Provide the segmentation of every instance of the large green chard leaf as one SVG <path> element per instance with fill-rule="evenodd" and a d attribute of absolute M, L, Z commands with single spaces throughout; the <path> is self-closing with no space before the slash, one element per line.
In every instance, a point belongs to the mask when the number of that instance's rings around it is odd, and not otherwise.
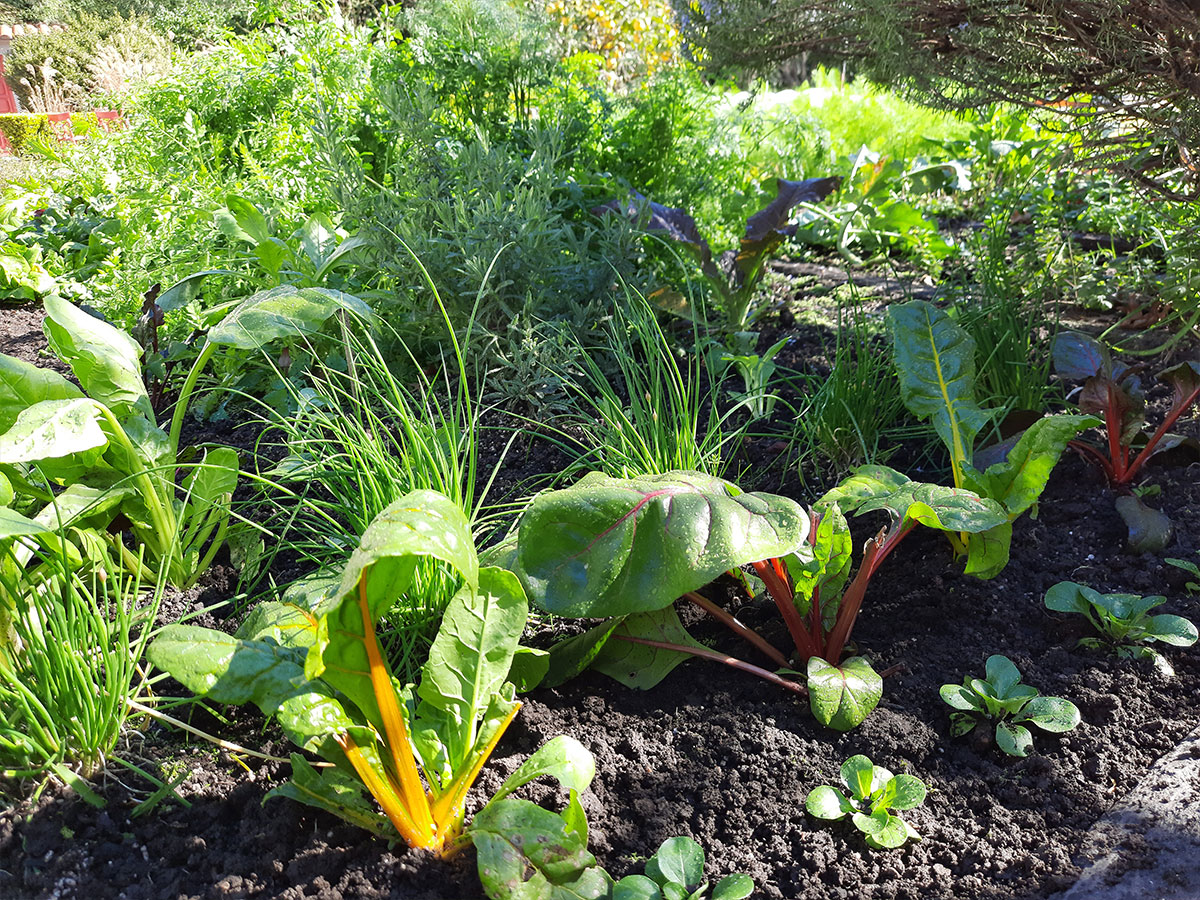
<path fill-rule="evenodd" d="M 975 344 L 972 338 L 943 312 L 927 302 L 915 300 L 889 307 L 887 317 L 893 339 L 896 368 L 901 382 L 902 399 L 907 408 L 920 419 L 931 419 L 937 432 L 949 450 L 956 475 L 956 485 L 961 485 L 961 467 L 971 464 L 975 437 L 994 415 L 996 410 L 982 410 L 975 401 Z"/>
<path fill-rule="evenodd" d="M 1049 476 L 1069 441 L 1085 429 L 1103 425 L 1102 420 L 1093 416 L 1055 415 L 1042 418 L 1025 430 L 1004 461 L 991 465 L 981 474 L 973 470 L 967 470 L 966 487 L 1000 503 L 1012 518 L 1019 516 L 1037 501 L 1045 487 Z"/>
<path fill-rule="evenodd" d="M 592 664 L 603 649 L 612 633 L 622 622 L 624 617 L 613 617 L 583 633 L 559 642 L 552 647 L 549 654 L 549 663 L 547 671 L 539 685 L 548 688 L 556 687 L 576 677 Z"/>
<path fill-rule="evenodd" d="M 277 340 L 293 340 L 315 335 L 332 315 L 343 310 L 368 321 L 373 315 L 369 306 L 357 297 L 338 291 L 322 288 L 299 288 L 289 285 L 282 285 L 255 294 L 243 301 L 208 332 L 207 339 L 210 343 L 231 346 L 244 350 L 260 349 Z"/>
<path fill-rule="evenodd" d="M 885 508 L 900 522 L 914 522 L 937 530 L 972 533 L 985 531 L 1008 522 L 1007 515 L 996 501 L 982 498 L 970 491 L 945 486 L 915 482 L 908 482 L 891 494 L 875 498 L 862 504 L 856 514 L 863 514 Z"/>
<path fill-rule="evenodd" d="M 56 296 L 49 296 L 44 303 L 46 314 L 44 329 L 51 347 L 59 358 L 69 365 L 87 395 L 109 407 L 119 420 L 136 414 L 153 421 L 154 413 L 141 374 L 142 348 L 126 333 L 88 314 L 71 303 Z"/>
<path fill-rule="evenodd" d="M 607 896 L 610 886 L 608 877 L 595 865 L 595 857 L 586 849 L 586 837 L 570 828 L 562 816 L 522 799 L 508 798 L 488 806 L 473 819 L 467 831 L 476 846 L 480 879 L 488 896 L 496 900 L 595 900 Z"/>
<path fill-rule="evenodd" d="M 592 667 L 631 688 L 649 690 L 658 684 L 681 663 L 693 658 L 691 654 L 610 638 L 600 651 Z M 680 622 L 673 606 L 650 612 L 626 616 L 611 634 L 617 639 L 623 635 L 703 649 L 703 645 L 693 639 Z"/>
<path fill-rule="evenodd" d="M 912 482 L 907 476 L 890 467 L 879 465 L 866 465 L 855 468 L 852 474 L 820 498 L 813 507 L 822 514 L 836 504 L 843 514 L 852 513 L 865 503 L 894 494 L 897 490 Z"/>
<path fill-rule="evenodd" d="M 491 567 L 479 570 L 479 590 L 463 589 L 449 602 L 423 671 L 417 694 L 421 702 L 417 709 L 418 721 L 431 723 L 447 753 L 451 769 L 459 772 L 469 753 L 478 744 L 477 723 L 505 681 L 528 616 L 528 605 L 520 583 L 512 573 Z"/>
<path fill-rule="evenodd" d="M 986 580 L 998 575 L 1009 563 L 1013 528 L 1012 523 L 1004 522 L 984 531 L 973 533 L 968 533 L 966 542 L 967 556 L 964 573 Z"/>
<path fill-rule="evenodd" d="M 290 739 L 300 747 L 336 761 L 345 761 L 331 736 L 350 733 L 364 753 L 375 751 L 373 733 L 351 718 L 326 685 L 304 677 L 305 649 L 285 646 L 266 640 L 245 640 L 210 629 L 186 625 L 168 625 L 147 648 L 147 659 L 192 691 L 217 703 L 237 705 L 253 702 L 267 715 L 275 715 Z"/>
<path fill-rule="evenodd" d="M 109 436 L 101 426 L 101 413 L 97 403 L 87 398 L 42 401 L 22 411 L 11 428 L 0 437 L 0 463 L 39 463 L 49 477 L 73 482 L 95 468 L 109 443 Z"/>
<path fill-rule="evenodd" d="M 769 494 L 745 493 L 730 483 L 697 472 L 677 472 L 622 480 L 593 472 L 571 488 L 538 495 L 522 517 L 518 536 L 517 571 L 531 599 L 549 612 L 572 617 L 606 617 L 661 609 L 685 593 L 705 585 L 725 571 L 746 563 L 779 556 L 799 547 L 807 534 L 809 518 L 797 503 Z"/>
<path fill-rule="evenodd" d="M 414 491 L 391 504 L 370 523 L 345 568 L 337 595 L 322 602 L 315 612 L 318 619 L 317 639 L 309 652 L 304 671 L 309 679 L 323 678 L 348 697 L 379 731 L 384 732 L 371 679 L 367 635 L 369 629 L 359 602 L 359 580 L 365 578 L 370 628 L 411 584 L 418 559 L 426 556 L 451 565 L 462 577 L 471 593 L 479 589 L 479 568 L 469 523 L 461 509 L 443 495 L 430 491 Z"/>
<path fill-rule="evenodd" d="M 84 395 L 78 387 L 53 370 L 38 367 L 11 356 L 0 354 L 0 432 L 7 431 L 15 422 L 20 412 L 36 403 L 48 400 L 62 400 L 79 398 Z"/>

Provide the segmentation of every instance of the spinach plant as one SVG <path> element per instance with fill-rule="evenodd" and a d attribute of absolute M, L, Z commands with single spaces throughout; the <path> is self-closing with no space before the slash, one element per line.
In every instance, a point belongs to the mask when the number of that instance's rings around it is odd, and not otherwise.
<path fill-rule="evenodd" d="M 340 310 L 368 316 L 370 311 L 359 299 L 329 291 L 284 287 L 254 295 L 226 308 L 220 321 L 206 335 L 205 344 L 182 385 L 168 432 L 158 426 L 141 371 L 142 348 L 128 335 L 56 296 L 45 299 L 45 331 L 52 350 L 75 374 L 79 387 L 52 370 L 38 368 L 12 357 L 0 355 L 0 471 L 19 494 L 42 506 L 47 521 L 69 525 L 85 518 L 97 528 L 107 528 L 121 512 L 153 562 L 166 561 L 165 578 L 180 588 L 190 587 L 211 562 L 224 540 L 230 517 L 229 502 L 238 480 L 239 457 L 231 447 L 201 448 L 196 462 L 180 456 L 179 443 L 185 414 L 202 372 L 219 348 L 260 349 L 275 340 L 308 333 Z M 110 541 L 113 554 L 131 567 L 136 563 L 118 537 Z"/>
<path fill-rule="evenodd" d="M 753 880 L 745 874 L 732 874 L 720 880 L 708 895 L 709 884 L 704 881 L 705 852 L 698 843 L 685 835 L 666 839 L 646 864 L 645 874 L 627 876 L 614 883 L 611 900 L 703 900 L 706 896 L 713 900 L 743 900 L 753 892 Z"/>
<path fill-rule="evenodd" d="M 807 812 L 817 818 L 836 821 L 848 816 L 856 828 L 866 836 L 866 844 L 873 849 L 897 848 L 910 840 L 919 841 L 921 837 L 914 828 L 894 812 L 915 808 L 923 802 L 927 794 L 927 787 L 918 777 L 906 774 L 895 775 L 885 768 L 874 765 L 866 755 L 855 755 L 841 766 L 840 777 L 846 792 L 828 785 L 820 785 L 809 793 L 805 802 Z"/>
<path fill-rule="evenodd" d="M 1012 534 L 1012 522 L 1036 503 L 1068 442 L 1083 430 L 1100 423 L 1093 416 L 1052 415 L 1037 420 L 1012 443 L 999 445 L 988 457 L 989 464 L 982 471 L 974 466 L 986 456 L 974 453 L 976 436 L 1001 410 L 980 408 L 975 399 L 975 344 L 970 335 L 942 311 L 922 300 L 889 307 L 887 318 L 894 345 L 894 356 L 904 404 L 917 418 L 930 420 L 949 453 L 954 485 L 996 502 L 1005 510 L 1007 520 L 981 533 L 947 534 L 957 553 L 966 555 L 966 573 L 991 579 L 1008 564 Z"/>
<path fill-rule="evenodd" d="M 986 662 L 986 679 L 966 677 L 962 685 L 946 684 L 939 689 L 942 699 L 956 711 L 951 714 L 951 733 L 957 737 L 969 733 L 984 720 L 995 722 L 995 740 L 1000 749 L 1011 756 L 1026 757 L 1032 747 L 1032 735 L 1023 723 L 1034 725 L 1048 732 L 1061 733 L 1074 728 L 1082 721 L 1077 706 L 1062 698 L 1039 696 L 1038 689 L 1020 683 L 1020 673 L 1011 660 L 1001 655 L 991 655 Z"/>
<path fill-rule="evenodd" d="M 550 682 L 562 682 L 590 665 L 632 687 L 650 689 L 690 655 L 728 664 L 808 698 L 814 714 L 822 723 L 843 730 L 857 726 L 880 700 L 881 679 L 863 658 L 841 659 L 869 581 L 884 559 L 917 524 L 968 531 L 991 527 L 1004 518 L 998 506 L 966 492 L 913 483 L 898 473 L 869 466 L 839 492 L 827 495 L 818 508 L 829 507 L 813 530 L 811 516 L 790 500 L 767 494 L 747 494 L 726 481 L 689 472 L 620 480 L 593 473 L 571 488 L 538 495 L 523 516 L 504 563 L 520 576 L 534 602 L 556 615 L 608 619 L 586 633 L 562 643 L 550 653 Z M 724 572 L 752 563 L 784 618 L 796 647 L 796 662 L 697 591 Z M 689 638 L 672 605 L 680 596 L 702 608 L 753 645 L 779 667 L 777 673 L 714 651 Z M 837 601 L 849 571 L 852 544 L 838 504 L 864 512 L 886 508 L 893 517 L 892 526 L 869 541 L 857 575 Z M 789 678 L 797 664 L 806 666 L 807 687 Z"/>
<path fill-rule="evenodd" d="M 1093 649 L 1108 648 L 1121 658 L 1151 659 L 1166 675 L 1173 674 L 1172 666 L 1148 643 L 1159 642 L 1175 646 L 1190 646 L 1196 643 L 1198 636 L 1196 627 L 1184 617 L 1167 614 L 1150 615 L 1150 611 L 1166 602 L 1166 597 L 1159 595 L 1144 597 L 1134 594 L 1102 594 L 1086 586 L 1071 582 L 1061 582 L 1048 589 L 1043 602 L 1050 611 L 1082 614 L 1103 637 L 1083 637 L 1077 645 Z"/>
<path fill-rule="evenodd" d="M 292 781 L 271 792 L 325 809 L 380 836 L 403 839 L 409 846 L 450 854 L 472 839 L 484 855 L 501 852 L 495 837 L 497 819 L 511 829 L 532 831 L 531 842 L 548 821 L 552 834 L 538 839 L 548 847 L 568 829 L 560 817 L 522 801 L 500 804 L 512 790 L 542 774 L 554 775 L 565 787 L 579 792 L 589 784 L 595 770 L 591 755 L 575 741 L 562 735 L 545 744 L 508 779 L 477 818 L 477 830 L 462 831 L 467 793 L 520 706 L 508 675 L 527 616 L 527 601 L 518 579 L 503 569 L 480 566 L 467 517 L 451 500 L 432 491 L 414 491 L 391 504 L 368 527 L 345 568 L 336 591 L 316 598 L 310 607 L 278 602 L 261 604 L 234 635 L 188 625 L 168 626 L 150 646 L 148 658 L 191 690 L 215 703 L 255 703 L 264 713 L 275 716 L 292 742 L 334 764 L 320 771 L 294 753 Z M 375 622 L 412 583 L 420 561 L 439 560 L 461 577 L 462 586 L 448 606 L 417 688 L 402 688 L 393 678 L 376 636 Z M 363 787 L 374 798 L 382 814 L 363 797 Z"/>
<path fill-rule="evenodd" d="M 1155 454 L 1189 443 L 1186 438 L 1170 433 L 1170 429 L 1200 397 L 1200 362 L 1187 361 L 1163 370 L 1157 378 L 1173 387 L 1172 401 L 1162 423 L 1150 434 L 1145 433 L 1145 398 L 1140 379 L 1141 366 L 1127 366 L 1113 360 L 1107 347 L 1088 335 L 1072 332 L 1057 335 L 1053 348 L 1054 367 L 1060 377 L 1084 381 L 1077 397 L 1080 411 L 1103 417 L 1106 441 L 1100 445 L 1074 439 L 1070 444 L 1101 469 L 1110 483 L 1119 493 L 1115 507 L 1129 528 L 1130 546 L 1139 551 L 1163 549 L 1170 540 L 1172 529 L 1169 519 L 1160 511 L 1148 507 L 1131 489 L 1134 478 Z"/>

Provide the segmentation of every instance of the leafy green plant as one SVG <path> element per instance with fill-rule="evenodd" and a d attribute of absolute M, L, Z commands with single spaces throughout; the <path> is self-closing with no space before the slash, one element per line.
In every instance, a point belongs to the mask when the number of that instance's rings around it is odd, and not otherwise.
<path fill-rule="evenodd" d="M 25 302 L 39 300 L 57 289 L 57 282 L 44 266 L 41 247 L 30 247 L 8 240 L 0 249 L 0 302 Z"/>
<path fill-rule="evenodd" d="M 1081 721 L 1079 710 L 1074 704 L 1062 698 L 1039 696 L 1038 689 L 1020 683 L 1020 673 L 1010 659 L 1001 655 L 992 655 L 987 659 L 985 679 L 966 677 L 962 685 L 946 684 L 939 689 L 942 699 L 956 711 L 951 714 L 951 733 L 955 736 L 967 735 L 983 721 L 995 722 L 995 742 L 1004 753 L 1019 757 L 1027 756 L 1032 746 L 1032 737 L 1026 723 L 1052 733 L 1062 733 L 1075 728 Z"/>
<path fill-rule="evenodd" d="M 910 169 L 907 162 L 882 156 L 863 146 L 850 159 L 850 175 L 841 184 L 838 205 L 828 210 L 809 201 L 802 203 L 804 213 L 795 235 L 799 240 L 835 248 L 850 265 L 861 266 L 881 261 L 891 247 L 923 255 L 929 260 L 939 261 L 952 253 L 952 246 L 939 235 L 936 222 L 927 219 L 903 196 L 904 192 L 917 193 L 939 190 L 970 190 L 970 178 L 965 165 L 956 161 L 930 163 L 917 159 Z"/>
<path fill-rule="evenodd" d="M 770 389 L 776 369 L 775 357 L 789 342 L 791 338 L 783 338 L 761 354 L 755 353 L 759 335 L 755 332 L 737 332 L 729 337 L 726 350 L 720 357 L 722 363 L 733 366 L 741 377 L 745 391 L 739 398 L 747 410 L 752 420 L 767 418 L 774 412 L 778 397 Z"/>
<path fill-rule="evenodd" d="M 866 755 L 856 755 L 845 761 L 840 770 L 841 780 L 849 795 L 836 787 L 821 785 L 809 792 L 805 802 L 807 812 L 817 818 L 834 821 L 850 816 L 855 827 L 866 836 L 866 844 L 873 849 L 886 849 L 900 847 L 909 840 L 922 839 L 914 828 L 892 811 L 905 811 L 919 806 L 926 797 L 927 787 L 918 777 L 906 774 L 895 775 L 885 768 L 874 765 Z"/>
<path fill-rule="evenodd" d="M 311 332 L 339 310 L 370 316 L 370 309 L 354 297 L 326 291 L 285 287 L 257 294 L 223 311 L 223 318 L 207 333 L 205 342 L 180 390 L 168 433 L 158 427 L 141 371 L 142 349 L 130 336 L 57 297 L 47 297 L 45 330 L 52 349 L 74 371 L 79 387 L 51 370 L 38 368 L 11 357 L 0 358 L 0 470 L 23 497 L 55 510 L 66 525 L 82 515 L 105 528 L 122 512 L 153 563 L 165 561 L 163 574 L 174 586 L 189 587 L 205 571 L 224 541 L 230 517 L 229 501 L 238 481 L 239 462 L 236 450 L 219 447 L 202 449 L 198 462 L 179 457 L 179 442 L 185 414 L 201 373 L 219 348 L 259 349 L 277 340 Z M 116 535 L 109 540 L 113 553 L 132 567 L 139 565 Z M 97 509 L 107 515 L 103 522 L 96 522 Z"/>
<path fill-rule="evenodd" d="M 1043 604 L 1052 611 L 1082 614 L 1103 637 L 1079 639 L 1078 645 L 1092 649 L 1106 647 L 1122 658 L 1150 659 L 1167 675 L 1173 674 L 1172 666 L 1148 643 L 1160 642 L 1175 646 L 1190 646 L 1196 643 L 1198 636 L 1196 627 L 1184 617 L 1166 614 L 1150 615 L 1150 611 L 1166 602 L 1166 597 L 1158 595 L 1144 597 L 1133 594 L 1102 594 L 1086 586 L 1070 582 L 1059 582 L 1046 592 Z"/>
<path fill-rule="evenodd" d="M 234 636 L 193 626 L 170 626 L 149 646 L 149 659 L 192 690 L 216 703 L 253 703 L 277 719 L 292 742 L 334 764 L 320 772 L 294 753 L 292 781 L 273 792 L 330 811 L 381 836 L 403 839 L 409 846 L 451 854 L 474 834 L 461 835 L 467 793 L 521 704 L 507 678 L 527 616 L 527 600 L 517 578 L 502 569 L 480 566 L 467 519 L 455 503 L 433 491 L 415 491 L 392 504 L 370 524 L 344 570 L 337 591 L 317 600 L 310 608 L 284 603 L 261 604 Z M 416 689 L 401 689 L 391 674 L 376 637 L 375 622 L 410 585 L 419 561 L 434 558 L 455 570 L 463 585 L 449 605 Z M 585 789 L 595 771 L 591 756 L 575 741 L 562 735 L 543 746 L 500 787 L 480 825 L 478 844 L 490 844 L 485 826 L 491 817 L 513 818 L 510 827 L 538 830 L 538 820 L 521 817 L 531 804 L 495 806 L 506 794 L 540 774 L 551 774 L 572 791 Z M 364 786 L 382 810 L 382 815 L 361 796 Z"/>
<path fill-rule="evenodd" d="M 800 203 L 820 201 L 838 186 L 840 178 L 831 177 L 793 181 L 776 179 L 776 197 L 772 202 L 746 220 L 745 233 L 734 256 L 732 272 L 728 275 L 714 258 L 708 242 L 700 233 L 694 219 L 684 209 L 668 207 L 648 200 L 635 192 L 629 201 L 614 200 L 592 210 L 597 214 L 617 212 L 641 224 L 645 230 L 662 233 L 688 250 L 698 260 L 702 276 L 720 300 L 725 317 L 724 332 L 729 333 L 742 331 L 751 319 L 752 300 L 770 254 L 795 232 L 796 226 L 789 223 L 791 211 Z M 680 294 L 673 297 L 677 311 L 688 311 L 695 317 L 702 317 L 699 312 L 693 311 Z"/>
<path fill-rule="evenodd" d="M 1055 465 L 1070 440 L 1079 432 L 1100 422 L 1092 416 L 1051 415 L 1037 420 L 1014 441 L 1003 443 L 985 453 L 975 454 L 976 435 L 995 418 L 998 410 L 981 408 L 975 400 L 975 342 L 965 330 L 951 320 L 948 315 L 927 302 L 915 300 L 888 308 L 887 322 L 893 338 L 894 356 L 904 404 L 918 419 L 929 419 L 948 451 L 955 489 L 966 489 L 1000 504 L 1008 520 L 987 531 L 961 537 L 947 533 L 956 551 L 966 556 L 966 572 L 981 578 L 992 578 L 1008 564 L 1013 521 L 1037 502 Z M 974 466 L 986 460 L 988 464 L 982 471 Z"/>
<path fill-rule="evenodd" d="M 504 563 L 520 576 L 533 602 L 557 615 L 608 619 L 584 634 L 561 643 L 550 652 L 550 683 L 560 683 L 590 665 L 630 687 L 650 689 L 691 655 L 730 665 L 809 698 L 814 717 L 842 731 L 858 725 L 880 700 L 882 681 L 862 657 L 841 658 L 870 579 L 894 547 L 919 523 L 942 529 L 975 530 L 991 527 L 1004 516 L 997 505 L 964 492 L 915 483 L 887 470 L 866 472 L 821 502 L 832 507 L 813 530 L 809 515 L 788 499 L 767 494 L 746 494 L 728 482 L 687 472 L 624 480 L 593 473 L 571 488 L 540 494 L 530 503 L 506 552 Z M 797 674 L 787 656 L 697 591 L 722 573 L 752 563 L 784 619 L 801 664 L 807 664 L 807 687 L 776 673 L 707 648 L 690 638 L 675 612 L 673 601 L 681 597 L 707 611 L 773 661 L 784 674 Z M 838 600 L 850 570 L 851 541 L 837 503 L 861 510 L 888 509 L 893 525 L 869 541 L 859 572 Z"/>
<path fill-rule="evenodd" d="M 1080 411 L 1102 416 L 1107 441 L 1101 446 L 1075 439 L 1070 444 L 1103 471 L 1110 484 L 1120 492 L 1115 507 L 1128 527 L 1130 546 L 1137 551 L 1158 550 L 1166 546 L 1172 534 L 1172 525 L 1166 515 L 1149 507 L 1130 491 L 1133 478 L 1155 454 L 1189 443 L 1186 438 L 1171 434 L 1169 430 L 1200 397 L 1200 363 L 1189 361 L 1172 366 L 1157 374 L 1158 379 L 1173 386 L 1172 402 L 1162 422 L 1149 436 L 1145 432 L 1145 399 L 1139 375 L 1141 365 L 1129 366 L 1113 361 L 1107 347 L 1088 335 L 1066 331 L 1057 336 L 1053 346 L 1054 368 L 1061 378 L 1084 380 L 1078 396 Z"/>
<path fill-rule="evenodd" d="M 625 876 L 612 887 L 611 900 L 703 900 L 706 896 L 713 900 L 743 900 L 753 892 L 753 881 L 745 874 L 732 874 L 721 879 L 708 895 L 709 884 L 704 881 L 705 852 L 692 838 L 677 836 L 666 840 L 646 863 L 645 874 Z"/>
<path fill-rule="evenodd" d="M 6 113 L 0 115 L 0 131 L 8 141 L 13 153 L 20 154 L 30 140 L 35 137 L 46 139 L 51 137 L 50 127 L 45 113 Z"/>

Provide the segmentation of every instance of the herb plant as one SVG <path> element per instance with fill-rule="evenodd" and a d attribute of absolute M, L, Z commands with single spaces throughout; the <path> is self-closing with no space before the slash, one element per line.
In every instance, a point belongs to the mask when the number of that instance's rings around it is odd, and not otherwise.
<path fill-rule="evenodd" d="M 1166 597 L 1158 595 L 1145 597 L 1133 594 L 1102 594 L 1086 586 L 1070 582 L 1060 582 L 1049 589 L 1044 598 L 1045 607 L 1054 611 L 1084 615 L 1102 637 L 1082 638 L 1077 645 L 1093 649 L 1107 647 L 1118 656 L 1124 658 L 1151 659 L 1165 674 L 1173 674 L 1172 666 L 1148 643 L 1158 642 L 1183 647 L 1195 644 L 1198 637 L 1197 629 L 1190 621 L 1182 617 L 1168 614 L 1151 615 L 1150 611 L 1166 602 Z"/>
<path fill-rule="evenodd" d="M 866 755 L 855 755 L 842 764 L 840 774 L 845 791 L 826 785 L 818 786 L 809 793 L 805 802 L 806 811 L 815 817 L 834 821 L 850 816 L 855 827 L 866 836 L 866 844 L 873 849 L 897 848 L 910 840 L 918 841 L 922 838 L 911 825 L 893 812 L 915 808 L 923 802 L 927 793 L 926 785 L 917 777 L 908 774 L 894 775 L 888 769 L 874 765 Z"/>
<path fill-rule="evenodd" d="M 1032 747 L 1032 735 L 1023 722 L 1053 733 L 1062 733 L 1074 728 L 1082 721 L 1076 705 L 1062 698 L 1039 696 L 1038 689 L 1020 683 L 1020 673 L 1010 659 L 1001 655 L 992 655 L 986 661 L 986 679 L 966 677 L 962 685 L 946 684 L 939 689 L 942 699 L 956 711 L 951 714 L 951 731 L 954 736 L 967 735 L 983 721 L 995 722 L 995 742 L 1007 755 L 1026 757 Z"/>
<path fill-rule="evenodd" d="M 1037 502 L 1068 441 L 1084 429 L 1099 423 L 1093 416 L 1053 415 L 1036 420 L 1013 444 L 1001 444 L 986 456 L 989 463 L 982 471 L 974 465 L 986 457 L 974 451 L 975 438 L 996 416 L 1000 410 L 980 408 L 975 399 L 975 344 L 970 335 L 943 312 L 925 301 L 911 301 L 888 308 L 888 323 L 893 339 L 896 368 L 900 379 L 903 402 L 916 417 L 930 420 L 949 453 L 954 486 L 999 503 L 1008 519 L 985 531 L 972 534 L 947 534 L 957 553 L 966 555 L 966 573 L 990 579 L 1008 565 L 1013 521 Z"/>
<path fill-rule="evenodd" d="M 666 840 L 646 863 L 644 875 L 629 875 L 616 882 L 612 890 L 612 900 L 705 900 L 742 900 L 751 894 L 754 886 L 751 878 L 744 874 L 732 874 L 720 880 L 709 895 L 709 884 L 704 881 L 705 852 L 692 838 L 677 836 Z"/>
<path fill-rule="evenodd" d="M 433 491 L 415 491 L 392 504 L 370 524 L 344 570 L 337 590 L 307 607 L 284 603 L 261 604 L 234 635 L 193 626 L 171 625 L 149 646 L 149 659 L 199 695 L 218 703 L 252 703 L 276 718 L 292 742 L 334 764 L 320 772 L 298 754 L 292 754 L 293 779 L 272 793 L 317 806 L 384 837 L 401 838 L 411 847 L 452 854 L 468 839 L 462 832 L 467 792 L 521 705 L 507 679 L 528 612 L 524 591 L 512 573 L 479 565 L 468 521 L 456 504 Z M 376 637 L 375 622 L 410 585 L 419 562 L 430 557 L 455 570 L 463 585 L 449 604 L 417 688 L 403 688 L 394 680 Z M 480 815 L 482 830 L 491 817 L 510 818 L 512 827 L 537 830 L 540 816 L 523 805 L 496 806 L 513 789 L 541 774 L 551 774 L 572 791 L 585 789 L 595 769 L 590 754 L 572 739 L 561 736 L 542 746 L 503 786 Z M 382 815 L 361 796 L 364 786 L 382 810 Z"/>

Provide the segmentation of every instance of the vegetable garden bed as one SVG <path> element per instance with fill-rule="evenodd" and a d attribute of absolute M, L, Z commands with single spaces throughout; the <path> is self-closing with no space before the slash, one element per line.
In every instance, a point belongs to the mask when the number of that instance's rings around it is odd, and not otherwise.
<path fill-rule="evenodd" d="M 1200 465 L 1167 459 L 1150 466 L 1150 482 L 1163 488 L 1156 502 L 1175 523 L 1176 539 L 1164 553 L 1130 555 L 1110 491 L 1094 468 L 1068 452 L 1052 476 L 1037 513 L 1015 521 L 1010 565 L 989 582 L 963 576 L 943 535 L 920 529 L 882 566 L 869 589 L 853 638 L 881 672 L 890 668 L 880 706 L 859 728 L 842 735 L 817 725 L 803 700 L 730 668 L 695 659 L 678 668 L 650 692 L 631 691 L 592 671 L 562 686 L 531 692 L 480 781 L 485 797 L 534 750 L 555 734 L 573 735 L 596 756 L 597 778 L 582 799 L 590 824 L 590 848 L 614 877 L 641 871 L 644 859 L 669 836 L 690 835 L 706 848 L 711 880 L 738 871 L 754 877 L 757 898 L 1043 898 L 1070 886 L 1078 875 L 1088 831 L 1200 718 L 1200 663 L 1192 650 L 1164 648 L 1176 674 L 1168 679 L 1149 661 L 1130 660 L 1074 648 L 1088 632 L 1082 620 L 1046 610 L 1042 596 L 1056 582 L 1075 581 L 1103 591 L 1167 595 L 1167 612 L 1200 619 L 1200 598 L 1185 588 L 1188 576 L 1163 558 L 1194 558 L 1200 543 Z M 113 769 L 100 789 L 108 804 L 99 810 L 52 788 L 37 800 L 0 813 L 0 895 L 7 897 L 239 898 L 468 898 L 483 897 L 470 851 L 449 863 L 388 846 L 328 814 L 286 799 L 262 800 L 288 773 L 288 765 L 233 754 L 146 721 L 126 738 L 120 754 L 172 783 L 177 796 L 151 790 L 135 773 Z M 984 728 L 955 739 L 939 686 L 981 674 L 991 654 L 1004 654 L 1016 663 L 1025 682 L 1078 705 L 1083 725 L 1063 734 L 1037 733 L 1031 755 L 1020 760 L 1000 753 Z M 836 784 L 840 764 L 855 754 L 924 780 L 931 790 L 924 804 L 904 815 L 924 839 L 895 850 L 871 851 L 849 822 L 825 823 L 805 813 L 805 797 L 818 784 Z M 233 741 L 284 757 L 290 747 L 257 712 L 243 706 L 220 722 L 196 713 L 193 723 Z M 770 600 L 733 600 L 732 582 L 719 581 L 708 593 L 775 644 L 786 645 L 787 634 Z M 718 650 L 763 663 L 744 643 L 689 606 L 680 612 L 693 635 Z M 31 357 L 38 317 L 23 313 L 0 318 L 0 351 Z M 229 590 L 219 567 L 198 590 L 168 595 L 161 616 L 170 619 Z M 543 472 L 558 467 L 553 448 L 531 440 L 520 465 Z M 852 521 L 856 546 L 887 521 L 876 513 Z M 526 792 L 561 808 L 556 788 L 538 784 Z M 782 491 L 807 506 L 816 500 L 793 483 Z M 1160 415 L 1169 398 L 1152 392 L 1150 408 Z M 1200 437 L 1195 416 L 1175 429 Z M 1122 861 L 1134 868 L 1142 862 L 1133 848 Z"/>

